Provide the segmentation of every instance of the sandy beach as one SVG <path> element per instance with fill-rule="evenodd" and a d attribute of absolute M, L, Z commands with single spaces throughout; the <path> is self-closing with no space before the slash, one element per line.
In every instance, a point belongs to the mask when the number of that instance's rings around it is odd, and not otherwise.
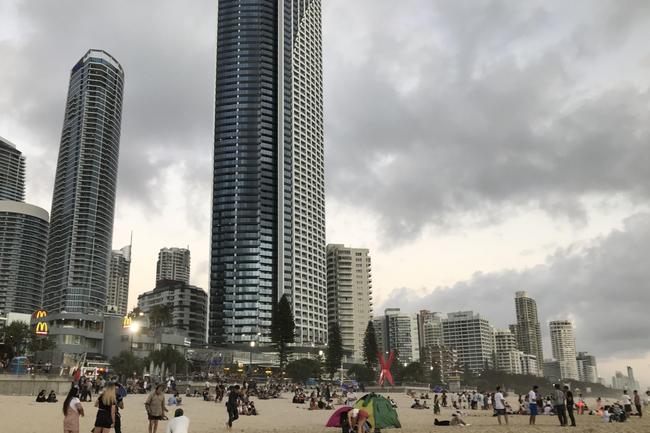
<path fill-rule="evenodd" d="M 332 411 L 307 411 L 304 405 L 292 404 L 289 398 L 269 400 L 254 400 L 260 414 L 256 416 L 243 416 L 235 423 L 232 432 L 277 432 L 288 433 L 311 432 L 333 433 L 341 430 L 323 427 Z M 62 428 L 61 404 L 35 403 L 33 397 L 15 396 L 0 396 L 0 407 L 4 416 L 0 431 L 15 433 L 60 432 Z M 485 411 L 469 411 L 464 420 L 472 425 L 463 429 L 485 433 L 510 432 L 542 432 L 565 431 L 558 424 L 557 418 L 553 416 L 537 416 L 537 426 L 529 427 L 527 416 L 510 416 L 510 426 L 499 426 L 496 419 Z M 199 398 L 184 398 L 182 407 L 191 421 L 190 428 L 191 433 L 226 432 L 225 424 L 227 416 L 223 403 L 206 402 Z M 405 395 L 390 394 L 399 404 L 398 412 L 404 433 L 456 430 L 461 427 L 433 427 L 433 411 L 410 409 L 410 399 Z M 582 415 L 576 417 L 578 427 L 569 431 L 594 433 L 607 432 L 635 433 L 650 432 L 650 418 L 639 419 L 635 417 L 625 423 L 604 423 L 600 417 Z M 123 433 L 147 432 L 147 423 L 144 405 L 145 395 L 129 395 L 125 400 L 125 409 L 122 413 Z M 81 420 L 80 432 L 86 433 L 90 431 L 94 422 L 96 410 L 93 403 L 85 402 L 86 417 Z M 449 419 L 451 411 L 444 409 L 438 419 Z M 158 432 L 165 433 L 166 422 L 161 422 Z M 172 407 L 170 416 L 174 416 Z"/>

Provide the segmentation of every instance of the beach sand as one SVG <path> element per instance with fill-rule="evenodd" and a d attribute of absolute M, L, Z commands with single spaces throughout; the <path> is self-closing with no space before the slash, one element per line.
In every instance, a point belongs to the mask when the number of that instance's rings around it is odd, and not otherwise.
<path fill-rule="evenodd" d="M 290 433 L 309 432 L 336 433 L 341 429 L 323 427 L 333 411 L 307 411 L 304 405 L 292 404 L 288 394 L 285 399 L 263 400 L 254 400 L 260 414 L 256 416 L 244 416 L 236 421 L 232 431 L 249 433 L 274 432 Z M 509 432 L 547 432 L 564 431 L 597 433 L 606 432 L 637 433 L 650 432 L 650 419 L 633 417 L 626 423 L 604 423 L 600 417 L 586 415 L 576 416 L 577 428 L 560 428 L 556 416 L 537 416 L 537 426 L 528 426 L 528 416 L 510 416 L 510 426 L 499 426 L 496 419 L 486 411 L 470 411 L 464 420 L 472 425 L 462 430 L 486 433 Z M 13 396 L 0 396 L 0 407 L 3 415 L 0 424 L 0 432 L 15 433 L 62 432 L 62 422 L 61 403 L 35 403 L 33 397 Z M 209 433 L 226 431 L 227 414 L 223 403 L 205 402 L 200 398 L 184 398 L 182 407 L 190 420 L 190 433 Z M 389 394 L 397 401 L 399 417 L 402 424 L 401 432 L 408 433 L 457 430 L 461 427 L 433 427 L 433 411 L 410 409 L 410 399 L 405 395 Z M 147 421 L 144 406 L 145 395 L 129 395 L 125 400 L 125 409 L 122 413 L 122 432 L 127 433 L 147 432 Z M 94 403 L 85 402 L 86 417 L 81 419 L 80 432 L 88 433 L 93 426 L 96 412 Z M 444 409 L 438 419 L 449 419 L 452 411 Z M 165 433 L 166 422 L 161 421 L 157 432 Z M 173 416 L 174 406 L 169 416 Z"/>

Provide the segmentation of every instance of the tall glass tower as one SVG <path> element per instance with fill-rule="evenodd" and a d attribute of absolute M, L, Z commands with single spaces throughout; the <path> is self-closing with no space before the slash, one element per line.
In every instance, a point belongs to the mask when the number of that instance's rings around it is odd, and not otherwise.
<path fill-rule="evenodd" d="M 109 263 L 111 250 L 123 96 L 124 72 L 117 60 L 103 50 L 91 50 L 72 68 L 55 179 L 48 244 L 43 305 L 49 312 L 90 313 L 101 313 L 105 312 Z"/>
<path fill-rule="evenodd" d="M 220 0 L 218 23 L 211 262 L 209 342 L 213 344 L 242 343 L 252 340 L 268 341 L 273 305 L 284 295 L 289 296 L 293 306 L 298 344 L 325 344 L 327 337 L 327 311 L 324 191 L 321 20 L 320 0 Z"/>

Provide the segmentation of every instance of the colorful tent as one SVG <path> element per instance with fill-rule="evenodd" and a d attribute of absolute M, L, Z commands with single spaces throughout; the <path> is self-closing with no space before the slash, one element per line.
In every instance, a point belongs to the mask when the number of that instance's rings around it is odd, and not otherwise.
<path fill-rule="evenodd" d="M 331 415 L 331 416 L 326 424 L 326 427 L 341 427 L 341 418 L 343 414 L 348 414 L 346 413 L 353 409 L 349 406 L 343 406 L 339 408 Z"/>
<path fill-rule="evenodd" d="M 389 400 L 382 396 L 374 393 L 367 394 L 357 401 L 354 407 L 360 409 L 364 409 L 369 415 L 368 421 L 372 429 L 380 428 L 379 429 L 395 427 L 396 428 L 401 428 L 397 412 L 392 406 Z"/>

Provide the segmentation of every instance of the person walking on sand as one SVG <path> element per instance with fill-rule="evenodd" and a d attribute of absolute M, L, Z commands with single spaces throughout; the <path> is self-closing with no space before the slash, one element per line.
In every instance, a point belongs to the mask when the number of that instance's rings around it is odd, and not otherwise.
<path fill-rule="evenodd" d="M 568 386 L 564 385 L 564 392 L 566 400 L 566 407 L 568 415 L 568 419 L 572 420 L 571 421 L 571 426 L 575 427 L 576 425 L 574 414 L 574 405 L 575 407 L 574 399 L 573 395 Z"/>
<path fill-rule="evenodd" d="M 109 433 L 111 429 L 115 425 L 116 411 L 116 392 L 114 384 L 108 384 L 101 395 L 96 398 L 95 406 L 98 408 L 93 433 Z"/>
<path fill-rule="evenodd" d="M 233 422 L 239 418 L 238 409 L 238 402 L 240 398 L 239 385 L 235 385 L 234 387 L 230 387 L 228 398 L 226 403 L 226 407 L 229 419 L 226 424 L 227 429 L 231 429 Z"/>
<path fill-rule="evenodd" d="M 530 419 L 529 417 L 529 425 L 535 425 L 536 419 L 538 412 L 538 387 L 536 384 L 528 394 Z"/>
<path fill-rule="evenodd" d="M 642 418 L 642 405 L 641 398 L 637 390 L 634 390 L 633 395 L 633 399 L 636 410 L 639 417 L 640 418 Z"/>
<path fill-rule="evenodd" d="M 493 403 L 495 412 L 497 416 L 499 425 L 503 424 L 502 423 L 501 418 L 503 416 L 505 420 L 505 424 L 508 425 L 508 417 L 506 411 L 505 403 L 505 399 L 501 391 L 500 386 L 496 386 L 496 393 L 494 394 Z"/>
<path fill-rule="evenodd" d="M 567 426 L 567 420 L 565 404 L 565 395 L 561 388 L 560 384 L 555 384 L 554 387 L 555 389 L 553 399 L 554 410 L 558 417 L 561 426 Z"/>
<path fill-rule="evenodd" d="M 623 390 L 623 395 L 621 401 L 623 405 L 625 413 L 627 418 L 631 415 L 632 409 L 632 402 L 630 397 L 628 394 L 627 390 Z"/>
<path fill-rule="evenodd" d="M 63 404 L 63 409 L 64 419 L 63 423 L 64 429 L 64 433 L 79 433 L 79 420 L 80 416 L 84 416 L 84 411 L 78 396 L 78 387 L 72 386 Z"/>
<path fill-rule="evenodd" d="M 165 405 L 165 397 L 163 391 L 165 385 L 161 384 L 156 386 L 154 391 L 150 393 L 145 402 L 145 406 L 147 413 L 149 422 L 148 429 L 148 433 L 157 433 L 158 421 L 165 419 L 164 418 L 165 412 L 167 412 Z"/>

